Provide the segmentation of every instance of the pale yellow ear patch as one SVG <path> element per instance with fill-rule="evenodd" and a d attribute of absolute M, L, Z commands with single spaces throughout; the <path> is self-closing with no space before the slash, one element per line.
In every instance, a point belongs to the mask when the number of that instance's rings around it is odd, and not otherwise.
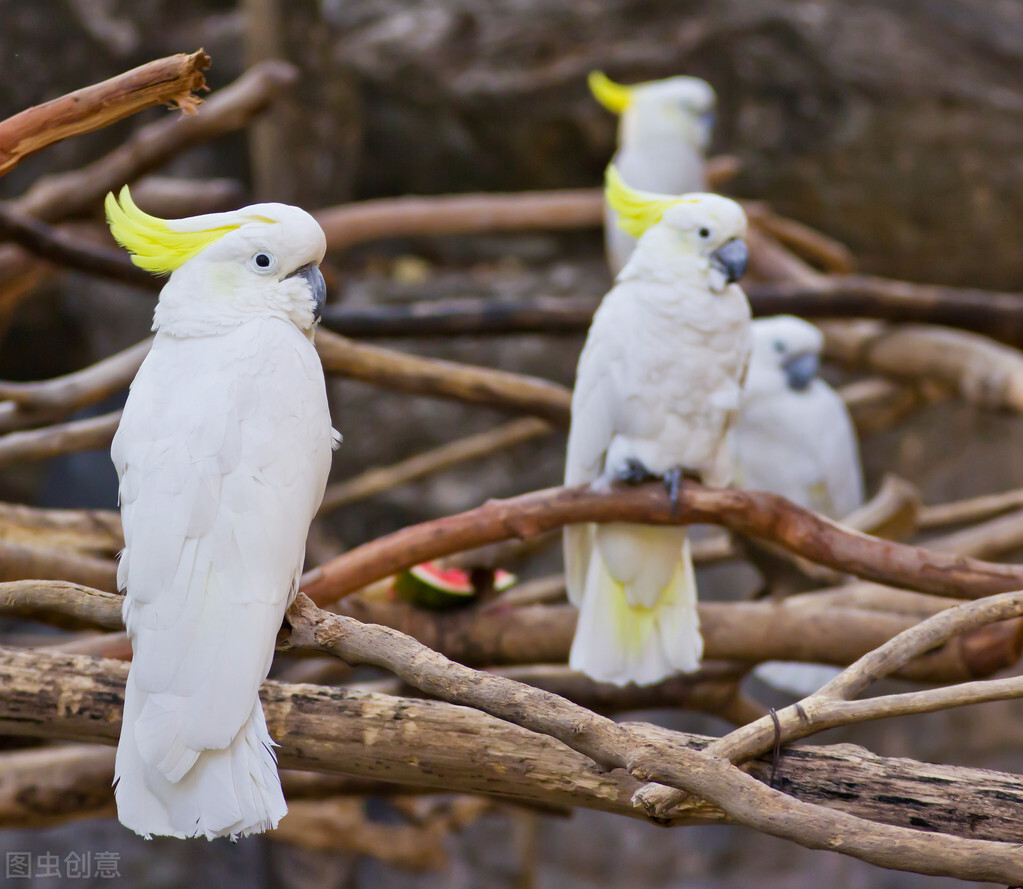
<path fill-rule="evenodd" d="M 661 220 L 665 212 L 671 207 L 686 202 L 690 199 L 665 196 L 632 188 L 626 184 L 612 163 L 607 169 L 605 183 L 605 196 L 608 204 L 618 215 L 617 225 L 632 237 L 640 237 L 650 228 Z"/>
<path fill-rule="evenodd" d="M 169 274 L 229 232 L 237 229 L 241 225 L 235 224 L 194 232 L 176 232 L 171 230 L 166 221 L 141 211 L 133 202 L 128 186 L 124 186 L 118 198 L 109 192 L 104 203 L 107 221 L 113 236 L 118 243 L 132 254 L 132 263 L 154 274 Z"/>
<path fill-rule="evenodd" d="M 593 95 L 601 105 L 614 114 L 620 114 L 628 107 L 632 100 L 632 88 L 615 82 L 599 71 L 590 71 L 588 78 L 588 85 Z"/>

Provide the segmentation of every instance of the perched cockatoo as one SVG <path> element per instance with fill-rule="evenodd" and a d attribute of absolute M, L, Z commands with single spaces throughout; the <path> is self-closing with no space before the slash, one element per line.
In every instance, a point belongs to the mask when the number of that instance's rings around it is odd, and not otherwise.
<path fill-rule="evenodd" d="M 615 83 L 598 70 L 590 73 L 588 82 L 594 97 L 608 110 L 620 116 L 617 152 L 612 162 L 627 185 L 633 188 L 669 195 L 706 191 L 705 154 L 710 143 L 714 124 L 715 92 L 705 81 L 693 77 L 679 76 L 627 86 Z M 616 224 L 617 212 L 609 205 L 605 207 L 605 242 L 608 261 L 614 275 L 621 270 L 635 246 L 635 238 Z"/>
<path fill-rule="evenodd" d="M 579 364 L 573 397 L 565 485 L 663 477 L 674 501 L 683 472 L 712 485 L 727 485 L 733 472 L 728 440 L 739 406 L 740 388 L 750 349 L 750 309 L 743 291 L 735 284 L 746 267 L 746 217 L 737 203 L 717 195 L 695 194 L 673 197 L 637 191 L 625 185 L 613 166 L 608 171 L 606 195 L 621 224 L 639 243 L 596 313 Z M 697 670 L 702 654 L 694 574 L 685 527 L 617 524 L 571 526 L 565 529 L 564 542 L 568 596 L 581 612 L 570 655 L 571 666 L 602 682 L 651 684 L 675 672 Z"/>
<path fill-rule="evenodd" d="M 823 336 L 815 326 L 796 317 L 784 315 L 753 321 L 753 346 L 734 443 L 736 459 L 736 482 L 744 488 L 775 492 L 798 505 L 835 519 L 841 519 L 864 503 L 864 487 L 857 440 L 852 421 L 841 397 L 817 375 Z M 772 661 L 757 668 L 756 675 L 773 686 L 803 696 L 819 688 L 838 672 L 832 667 Z"/>
<path fill-rule="evenodd" d="M 325 235 L 312 217 L 296 207 L 267 202 L 231 212 L 165 221 L 139 211 L 125 187 L 118 199 L 107 196 L 106 214 L 115 239 L 132 253 L 134 263 L 156 274 L 171 273 L 154 312 L 155 343 L 134 380 L 110 453 L 118 474 L 125 543 L 118 570 L 118 586 L 125 591 L 124 620 L 135 652 L 126 687 L 123 723 L 116 759 L 116 800 L 121 823 L 143 836 L 240 836 L 273 828 L 287 810 L 257 689 L 268 674 L 283 614 L 296 595 L 308 528 L 323 494 L 337 433 L 331 428 L 323 371 L 311 339 L 326 293 L 318 265 L 325 252 Z"/>

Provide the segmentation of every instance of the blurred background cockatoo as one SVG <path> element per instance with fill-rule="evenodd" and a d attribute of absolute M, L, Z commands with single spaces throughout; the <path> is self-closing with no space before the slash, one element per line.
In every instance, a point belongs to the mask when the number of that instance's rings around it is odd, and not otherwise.
<path fill-rule="evenodd" d="M 775 492 L 798 505 L 834 519 L 842 519 L 864 503 L 864 486 L 856 434 L 850 415 L 840 396 L 817 374 L 824 337 L 814 325 L 793 316 L 783 315 L 753 321 L 753 346 L 734 443 L 736 459 L 736 483 L 745 488 Z M 772 661 L 757 668 L 755 675 L 770 685 L 801 696 L 814 691 L 837 674 L 833 667 Z"/>
<path fill-rule="evenodd" d="M 699 78 L 679 76 L 627 86 L 613 82 L 600 71 L 590 72 L 588 83 L 594 96 L 605 108 L 619 116 L 618 149 L 612 162 L 626 184 L 633 188 L 666 195 L 676 195 L 706 191 L 705 158 L 713 132 L 716 96 L 709 84 Z M 617 214 L 613 207 L 605 205 L 605 249 L 612 274 L 617 274 L 624 266 L 636 243 L 636 238 L 616 224 Z"/>
<path fill-rule="evenodd" d="M 674 197 L 638 191 L 627 186 L 612 166 L 608 172 L 606 198 L 638 245 L 596 313 L 579 362 L 573 397 L 565 485 L 664 478 L 674 501 L 683 471 L 713 485 L 727 485 L 733 473 L 728 437 L 739 407 L 741 382 L 750 349 L 750 309 L 743 291 L 735 284 L 746 267 L 746 217 L 737 203 L 717 195 L 695 194 Z M 685 527 L 613 524 L 566 527 L 564 541 L 568 595 L 580 611 L 569 664 L 600 682 L 651 684 L 675 672 L 697 670 L 702 653 L 694 572 Z"/>
<path fill-rule="evenodd" d="M 322 497 L 337 433 L 332 431 L 322 368 L 311 338 L 326 292 L 318 267 L 326 242 L 317 221 L 300 209 L 280 204 L 259 204 L 233 212 L 165 221 L 139 211 L 125 187 L 118 201 L 109 194 L 106 209 L 112 232 L 137 265 L 157 274 L 171 273 L 154 312 L 155 342 L 132 384 L 111 452 L 118 476 L 125 541 L 117 581 L 125 593 L 124 617 L 134 654 L 128 679 L 115 774 L 118 815 L 123 824 L 141 835 L 235 837 L 275 827 L 287 810 L 257 690 L 269 670 L 284 611 L 296 595 L 309 524 Z"/>

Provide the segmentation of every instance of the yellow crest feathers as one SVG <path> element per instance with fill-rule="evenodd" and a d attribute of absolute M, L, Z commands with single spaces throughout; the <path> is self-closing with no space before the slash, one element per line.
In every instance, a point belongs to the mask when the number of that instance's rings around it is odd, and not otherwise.
<path fill-rule="evenodd" d="M 601 105 L 614 114 L 621 114 L 632 101 L 632 88 L 615 82 L 599 71 L 594 70 L 588 74 L 588 85 L 593 95 Z"/>
<path fill-rule="evenodd" d="M 143 212 L 133 203 L 128 186 L 124 186 L 118 197 L 109 192 L 104 203 L 108 225 L 115 240 L 132 254 L 132 263 L 154 274 L 169 274 L 229 232 L 241 226 L 236 224 L 192 232 L 180 232 L 172 230 L 167 221 Z"/>
<path fill-rule="evenodd" d="M 617 225 L 632 237 L 639 238 L 651 227 L 660 221 L 666 211 L 671 207 L 684 202 L 685 198 L 673 198 L 632 188 L 626 184 L 612 163 L 607 169 L 605 181 L 605 197 L 608 204 L 618 215 Z"/>

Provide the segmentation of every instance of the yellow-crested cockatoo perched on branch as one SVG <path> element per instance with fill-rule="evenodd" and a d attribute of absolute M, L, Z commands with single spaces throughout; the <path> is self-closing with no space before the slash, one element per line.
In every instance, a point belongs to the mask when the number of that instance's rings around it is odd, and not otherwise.
<path fill-rule="evenodd" d="M 716 98 L 712 88 L 700 78 L 679 76 L 627 86 L 613 82 L 598 70 L 589 75 L 589 86 L 595 98 L 606 108 L 619 116 L 618 147 L 613 163 L 626 184 L 633 188 L 670 195 L 705 191 L 707 187 L 705 171 L 705 155 L 712 136 Z M 608 261 L 614 275 L 621 270 L 635 246 L 635 237 L 616 225 L 617 212 L 608 204 L 605 209 L 605 243 Z"/>
<path fill-rule="evenodd" d="M 123 724 L 116 759 L 116 798 L 120 822 L 143 836 L 240 836 L 273 828 L 287 810 L 257 689 L 268 674 L 284 612 L 296 595 L 309 525 L 323 494 L 337 433 L 331 428 L 323 371 L 311 339 L 326 293 L 318 265 L 325 252 L 324 234 L 312 216 L 295 207 L 267 202 L 232 212 L 165 221 L 139 211 L 125 187 L 118 200 L 108 194 L 106 209 L 111 231 L 136 264 L 156 274 L 170 274 L 154 314 L 155 343 L 134 380 L 110 453 L 118 473 L 125 544 L 118 570 L 118 586 L 125 591 L 124 620 L 135 652 L 126 687 Z"/>
<path fill-rule="evenodd" d="M 579 363 L 573 396 L 565 484 L 639 482 L 652 476 L 663 477 L 674 503 L 683 474 L 690 474 L 711 485 L 727 485 L 733 472 L 728 438 L 740 404 L 740 388 L 750 349 L 750 309 L 743 291 L 735 284 L 746 267 L 746 217 L 737 203 L 710 193 L 670 196 L 646 193 L 627 187 L 612 165 L 608 171 L 606 197 L 627 232 L 640 240 L 595 315 Z M 694 574 L 685 527 L 616 524 L 570 526 L 563 533 L 568 594 L 581 612 L 569 659 L 571 666 L 602 682 L 651 684 L 675 672 L 697 670 L 702 654 Z"/>
<path fill-rule="evenodd" d="M 736 459 L 736 482 L 744 488 L 774 492 L 803 507 L 835 519 L 842 519 L 864 503 L 864 485 L 855 429 L 842 398 L 817 374 L 824 336 L 813 324 L 786 314 L 753 321 L 753 346 L 734 443 Z M 803 696 L 822 686 L 839 672 L 832 667 L 772 661 L 757 668 L 756 676 L 775 687 Z"/>

